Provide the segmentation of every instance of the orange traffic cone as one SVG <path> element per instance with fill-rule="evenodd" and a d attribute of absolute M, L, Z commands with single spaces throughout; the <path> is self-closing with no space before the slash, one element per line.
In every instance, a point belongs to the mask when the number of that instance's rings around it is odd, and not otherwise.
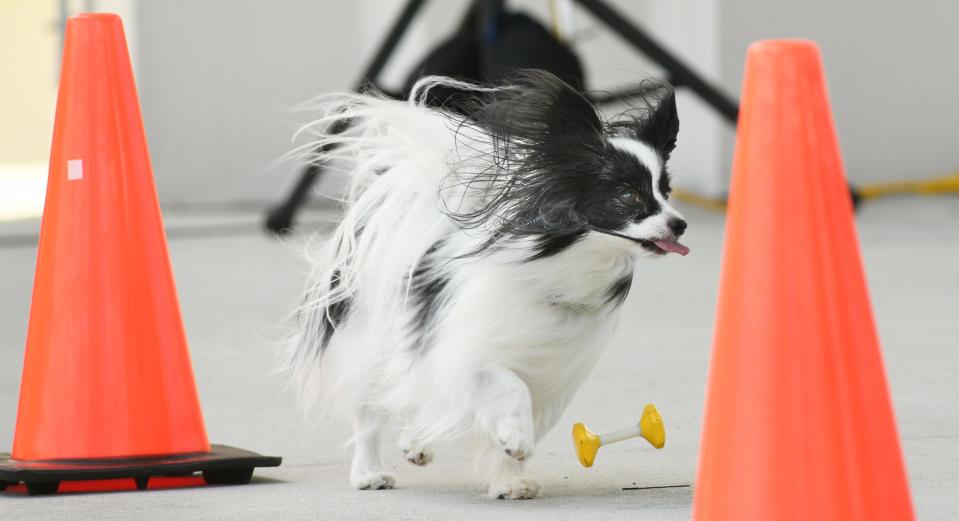
<path fill-rule="evenodd" d="M 263 464 L 280 464 L 276 458 L 229 464 L 231 457 L 256 458 L 255 454 L 208 444 L 189 358 L 129 59 L 119 16 L 87 13 L 68 19 L 57 111 L 12 457 L 0 458 L 0 488 L 9 482 L 26 481 L 31 492 L 53 492 L 59 480 L 131 476 L 144 486 L 149 474 L 170 472 L 164 461 L 178 466 L 177 471 L 239 469 L 245 472 Z"/>
<path fill-rule="evenodd" d="M 695 521 L 795 521 L 913 520 L 910 496 L 859 253 L 850 199 L 847 191 L 817 46 L 813 42 L 784 40 L 753 43 L 748 52 L 734 164 L 717 317 L 693 513 Z"/>

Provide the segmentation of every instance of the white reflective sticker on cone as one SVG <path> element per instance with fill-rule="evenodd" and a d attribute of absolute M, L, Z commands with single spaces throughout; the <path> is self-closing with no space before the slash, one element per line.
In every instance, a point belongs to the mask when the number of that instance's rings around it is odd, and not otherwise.
<path fill-rule="evenodd" d="M 82 159 L 77 159 L 73 160 L 67 160 L 67 177 L 70 181 L 83 179 L 83 163 Z"/>

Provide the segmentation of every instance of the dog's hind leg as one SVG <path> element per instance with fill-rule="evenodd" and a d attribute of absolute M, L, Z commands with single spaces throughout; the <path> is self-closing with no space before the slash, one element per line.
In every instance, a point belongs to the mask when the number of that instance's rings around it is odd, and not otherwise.
<path fill-rule="evenodd" d="M 353 440 L 354 450 L 350 474 L 350 481 L 352 486 L 358 489 L 366 490 L 392 489 L 395 485 L 395 476 L 384 469 L 382 454 L 382 438 L 386 420 L 385 415 L 368 409 L 363 409 L 358 413 L 354 423 L 354 436 Z"/>
<path fill-rule="evenodd" d="M 536 481 L 523 477 L 524 462 L 532 456 L 534 445 L 534 425 L 531 396 L 526 383 L 513 372 L 505 369 L 485 371 L 477 375 L 475 382 L 475 403 L 477 420 L 490 436 L 492 443 L 483 459 L 492 465 L 489 490 L 490 497 L 504 499 L 531 499 L 539 494 L 540 486 Z"/>

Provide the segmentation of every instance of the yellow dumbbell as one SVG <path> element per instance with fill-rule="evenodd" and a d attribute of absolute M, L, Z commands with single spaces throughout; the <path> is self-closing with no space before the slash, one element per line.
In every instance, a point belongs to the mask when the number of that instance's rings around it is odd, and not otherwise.
<path fill-rule="evenodd" d="M 572 434 L 575 451 L 581 464 L 585 467 L 592 466 L 599 448 L 602 446 L 636 437 L 644 437 L 654 448 L 659 449 L 663 448 L 665 444 L 665 430 L 662 418 L 659 412 L 653 404 L 647 404 L 644 408 L 639 424 L 635 426 L 601 435 L 597 435 L 588 430 L 582 423 L 576 423 L 573 427 Z"/>

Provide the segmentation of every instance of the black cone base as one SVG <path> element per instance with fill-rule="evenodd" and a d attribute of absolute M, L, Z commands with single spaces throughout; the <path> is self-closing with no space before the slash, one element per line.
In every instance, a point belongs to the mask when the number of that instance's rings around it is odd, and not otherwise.
<path fill-rule="evenodd" d="M 207 484 L 245 484 L 250 482 L 255 467 L 277 467 L 283 462 L 281 457 L 263 456 L 253 452 L 224 445 L 211 445 L 211 452 L 148 457 L 105 459 L 26 461 L 12 460 L 9 454 L 0 454 L 0 490 L 24 481 L 29 495 L 55 494 L 61 481 L 74 481 L 131 478 L 135 480 L 138 489 L 145 489 L 151 476 L 187 475 L 202 471 L 204 480 Z"/>

